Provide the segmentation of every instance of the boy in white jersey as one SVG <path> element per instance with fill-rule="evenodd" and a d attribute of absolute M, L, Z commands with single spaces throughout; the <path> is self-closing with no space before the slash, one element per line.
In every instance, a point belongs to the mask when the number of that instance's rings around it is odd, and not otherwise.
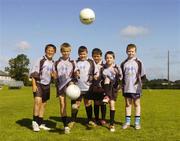
<path fill-rule="evenodd" d="M 104 91 L 102 87 L 102 79 L 100 75 L 99 75 L 103 66 L 104 66 L 102 59 L 102 51 L 98 48 L 94 48 L 92 51 L 92 57 L 97 67 L 98 71 L 99 74 L 95 76 L 92 84 L 90 90 L 91 88 L 92 94 L 93 92 L 94 106 L 94 110 L 95 120 L 97 124 L 105 125 L 106 123 L 105 119 L 106 113 L 106 103 L 105 105 L 102 101 L 104 97 L 105 96 Z M 101 115 L 102 119 L 100 121 L 99 118 L 99 107 L 101 107 Z"/>
<path fill-rule="evenodd" d="M 106 51 L 105 58 L 106 63 L 103 67 L 102 72 L 101 70 L 103 82 L 103 87 L 106 95 L 105 98 L 109 104 L 110 106 L 110 124 L 109 128 L 111 132 L 115 132 L 114 120 L 115 114 L 115 104 L 117 97 L 118 91 L 120 87 L 119 84 L 120 78 L 121 80 L 122 73 L 120 67 L 118 67 L 115 63 L 115 56 L 114 52 L 110 51 L 108 51 L 107 53 Z"/>
<path fill-rule="evenodd" d="M 96 125 L 92 120 L 92 103 L 91 98 L 92 100 L 92 95 L 93 94 L 89 93 L 89 88 L 92 83 L 93 78 L 95 73 L 95 65 L 93 60 L 89 59 L 88 58 L 88 51 L 86 47 L 84 46 L 80 46 L 78 50 L 79 57 L 77 61 L 76 62 L 76 66 L 78 70 L 77 72 L 76 70 L 77 83 L 81 91 L 81 95 L 80 96 L 77 100 L 73 100 L 72 103 L 72 122 L 69 123 L 69 127 L 72 128 L 75 122 L 75 120 L 77 116 L 78 110 L 80 106 L 80 104 L 82 100 L 82 98 L 84 99 L 84 103 L 86 110 L 87 118 L 88 118 L 87 122 L 88 127 L 95 127 Z"/>
<path fill-rule="evenodd" d="M 122 86 L 123 95 L 125 99 L 125 105 L 126 117 L 125 122 L 122 127 L 124 129 L 130 127 L 131 117 L 131 111 L 132 103 L 134 104 L 135 110 L 135 129 L 139 129 L 141 128 L 140 123 L 140 116 L 141 112 L 140 108 L 140 98 L 142 91 L 142 80 L 146 79 L 146 77 L 143 65 L 141 61 L 136 57 L 136 45 L 132 44 L 129 44 L 126 49 L 126 54 L 127 52 L 128 57 L 123 63 L 122 61 L 121 68 L 123 73 Z"/>
<path fill-rule="evenodd" d="M 60 107 L 60 113 L 62 121 L 64 126 L 64 130 L 65 134 L 71 133 L 70 132 L 70 128 L 68 127 L 67 120 L 66 103 L 66 97 L 65 93 L 67 86 L 71 84 L 73 80 L 74 73 L 75 67 L 75 62 L 72 60 L 70 60 L 71 46 L 69 43 L 64 43 L 60 46 L 60 50 L 62 55 L 55 63 L 55 69 L 57 78 L 56 78 L 57 96 L 59 97 Z"/>
<path fill-rule="evenodd" d="M 45 106 L 50 97 L 50 87 L 51 77 L 54 76 L 53 67 L 53 61 L 52 59 L 56 51 L 56 47 L 52 44 L 48 44 L 45 48 L 45 56 L 37 61 L 33 67 L 30 73 L 30 77 L 32 78 L 32 89 L 34 96 L 34 101 L 33 114 L 33 118 L 32 125 L 33 131 L 37 131 L 36 132 L 40 131 L 40 129 L 49 130 L 51 129 L 47 127 L 43 124 L 43 117 L 45 109 Z"/>

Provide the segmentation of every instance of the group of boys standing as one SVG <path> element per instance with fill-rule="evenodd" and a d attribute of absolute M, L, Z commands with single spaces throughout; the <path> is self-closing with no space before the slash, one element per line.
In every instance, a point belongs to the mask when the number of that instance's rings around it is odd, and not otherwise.
<path fill-rule="evenodd" d="M 115 54 L 111 51 L 107 51 L 105 54 L 105 63 L 103 63 L 102 58 L 102 51 L 98 48 L 94 48 L 92 52 L 92 59 L 88 59 L 88 51 L 87 47 L 83 46 L 79 46 L 78 53 L 79 57 L 76 61 L 70 60 L 71 46 L 69 43 L 63 43 L 60 47 L 61 56 L 58 60 L 54 62 L 52 58 L 56 52 L 56 47 L 52 44 L 46 45 L 45 50 L 45 55 L 40 59 L 37 62 L 33 67 L 31 71 L 30 76 L 32 79 L 32 88 L 34 96 L 34 100 L 33 117 L 32 125 L 33 131 L 41 131 L 39 129 L 50 130 L 43 122 L 43 117 L 46 104 L 50 97 L 50 87 L 51 79 L 54 78 L 57 90 L 57 97 L 59 97 L 60 105 L 60 113 L 64 128 L 64 133 L 70 133 L 70 129 L 74 126 L 77 116 L 79 107 L 83 98 L 87 116 L 87 125 L 91 127 L 97 126 L 97 124 L 102 125 L 106 125 L 105 115 L 106 117 L 106 104 L 109 104 L 110 108 L 110 112 L 109 129 L 112 133 L 115 131 L 114 121 L 115 113 L 115 104 L 117 97 L 118 91 L 120 88 L 120 80 L 122 80 L 121 86 L 123 95 L 125 99 L 125 122 L 122 127 L 124 129 L 130 127 L 131 117 L 131 107 L 133 102 L 135 109 L 135 129 L 141 129 L 140 122 L 140 99 L 142 88 L 142 81 L 146 76 L 144 70 L 143 64 L 136 56 L 136 45 L 130 43 L 127 47 L 126 52 L 128 56 L 126 60 L 121 63 L 121 65 L 115 65 Z M 65 92 L 67 87 L 73 84 L 78 85 L 81 91 L 80 97 L 75 100 L 71 100 L 71 121 L 69 124 L 67 121 L 66 102 L 66 96 Z M 93 114 L 92 101 L 94 101 L 94 112 L 95 118 L 93 121 Z M 99 109 L 101 106 L 101 121 L 99 118 Z"/>

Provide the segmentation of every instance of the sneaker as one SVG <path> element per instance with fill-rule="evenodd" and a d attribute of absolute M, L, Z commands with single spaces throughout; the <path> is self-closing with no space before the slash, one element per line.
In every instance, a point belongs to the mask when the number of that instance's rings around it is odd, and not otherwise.
<path fill-rule="evenodd" d="M 39 127 L 40 129 L 47 130 L 48 131 L 52 129 L 50 128 L 45 126 L 45 124 L 41 124 Z"/>
<path fill-rule="evenodd" d="M 122 127 L 122 129 L 126 129 L 130 127 L 130 124 L 128 123 L 124 123 Z"/>
<path fill-rule="evenodd" d="M 106 124 L 106 121 L 104 120 L 100 120 L 100 123 L 102 126 Z"/>
<path fill-rule="evenodd" d="M 141 129 L 141 125 L 139 124 L 135 124 L 135 129 L 137 130 Z"/>
<path fill-rule="evenodd" d="M 108 104 L 109 100 L 109 97 L 107 96 L 106 95 L 102 101 L 103 103 Z"/>
<path fill-rule="evenodd" d="M 110 132 L 115 132 L 115 126 L 114 125 L 110 125 L 109 130 L 110 128 Z"/>
<path fill-rule="evenodd" d="M 91 121 L 89 121 L 88 124 L 89 127 L 96 127 L 97 126 L 95 122 Z"/>
<path fill-rule="evenodd" d="M 69 123 L 68 126 L 71 130 L 74 126 L 75 122 L 73 121 Z"/>
<path fill-rule="evenodd" d="M 38 123 L 34 121 L 32 121 L 32 125 L 33 131 L 37 132 L 41 131 L 40 130 Z"/>
<path fill-rule="evenodd" d="M 71 133 L 70 132 L 70 128 L 69 127 L 65 127 L 64 129 L 64 133 L 67 134 Z"/>

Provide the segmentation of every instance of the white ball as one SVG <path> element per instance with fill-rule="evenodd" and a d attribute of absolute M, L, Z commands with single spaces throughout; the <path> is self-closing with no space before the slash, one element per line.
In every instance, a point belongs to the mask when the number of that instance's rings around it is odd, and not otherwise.
<path fill-rule="evenodd" d="M 95 19 L 95 14 L 93 10 L 89 8 L 85 8 L 81 10 L 80 13 L 80 21 L 84 24 L 91 24 Z"/>
<path fill-rule="evenodd" d="M 66 89 L 66 95 L 72 100 L 73 100 L 77 99 L 80 95 L 81 92 L 79 87 L 77 85 L 73 84 L 69 85 Z"/>

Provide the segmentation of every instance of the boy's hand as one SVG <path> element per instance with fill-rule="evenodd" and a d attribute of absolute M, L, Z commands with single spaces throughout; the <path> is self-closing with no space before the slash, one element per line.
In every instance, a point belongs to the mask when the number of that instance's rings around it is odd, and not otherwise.
<path fill-rule="evenodd" d="M 70 83 L 69 81 L 69 85 L 71 85 L 75 83 L 71 81 Z"/>
<path fill-rule="evenodd" d="M 98 80 L 99 79 L 99 75 L 96 73 L 94 76 L 94 80 Z"/>
<path fill-rule="evenodd" d="M 80 76 L 80 71 L 78 70 L 74 72 L 75 77 L 79 78 Z"/>
<path fill-rule="evenodd" d="M 58 72 L 55 71 L 51 72 L 51 77 L 53 77 L 53 79 L 57 79 L 57 73 Z"/>

